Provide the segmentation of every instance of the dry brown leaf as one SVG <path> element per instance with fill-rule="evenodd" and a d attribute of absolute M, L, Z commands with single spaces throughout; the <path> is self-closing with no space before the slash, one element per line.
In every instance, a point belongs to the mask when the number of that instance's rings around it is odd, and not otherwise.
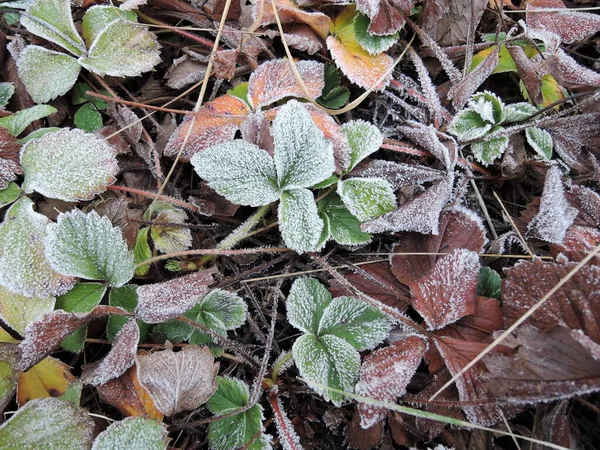
<path fill-rule="evenodd" d="M 15 180 L 18 175 L 23 173 L 19 160 L 19 153 L 21 145 L 16 142 L 16 138 L 9 134 L 7 128 L 0 127 L 0 190 L 5 189 L 11 181 Z"/>
<path fill-rule="evenodd" d="M 292 2 L 288 0 L 275 0 L 275 4 L 281 24 L 296 23 L 303 23 L 309 26 L 323 39 L 329 34 L 330 18 L 326 15 L 319 12 L 308 12 L 299 8 Z M 261 24 L 262 26 L 276 23 L 276 21 L 271 0 L 264 0 L 264 6 Z M 261 1 L 256 1 L 253 13 L 254 18 L 258 17 Z"/>
<path fill-rule="evenodd" d="M 370 24 L 368 32 L 375 35 L 391 35 L 402 29 L 405 23 L 404 14 L 410 15 L 411 8 L 417 3 L 416 0 L 357 0 L 356 5 L 358 11 L 370 18 Z"/>
<path fill-rule="evenodd" d="M 478 24 L 487 5 L 487 0 L 437 0 L 426 2 L 424 6 L 422 28 L 441 46 L 453 46 L 465 43 L 467 39 L 469 32 L 473 33 Z"/>

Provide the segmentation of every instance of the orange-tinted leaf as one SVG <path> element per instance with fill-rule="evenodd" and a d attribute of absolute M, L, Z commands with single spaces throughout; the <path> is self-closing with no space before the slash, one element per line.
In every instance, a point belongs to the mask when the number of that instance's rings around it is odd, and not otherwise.
<path fill-rule="evenodd" d="M 367 52 L 355 41 L 341 41 L 330 35 L 326 41 L 327 46 L 335 63 L 349 80 L 363 88 L 368 89 L 374 86 L 374 90 L 378 91 L 383 90 L 391 79 L 391 72 L 393 65 L 393 59 L 388 55 L 384 53 L 377 55 L 371 55 Z"/>
<path fill-rule="evenodd" d="M 210 102 L 205 104 L 195 116 L 197 120 L 193 121 L 192 115 L 188 115 L 171 136 L 163 152 L 167 156 L 175 157 L 181 148 L 188 130 L 193 126 L 190 136 L 181 156 L 182 161 L 187 162 L 196 153 L 211 146 L 228 141 L 233 139 L 237 130 L 249 112 L 249 108 L 247 104 L 238 98 L 230 95 L 223 95 Z"/>
<path fill-rule="evenodd" d="M 600 31 L 600 15 L 571 10 L 566 8 L 565 4 L 560 0 L 535 0 L 533 1 L 528 1 L 526 7 L 526 21 L 528 26 L 536 29 L 554 33 L 561 37 L 562 41 L 566 43 L 571 43 L 575 41 L 582 40 Z M 541 9 L 564 9 L 564 11 L 541 12 L 535 11 Z"/>
<path fill-rule="evenodd" d="M 336 167 L 336 171 L 347 169 L 350 162 L 349 156 L 350 150 L 347 138 L 341 131 L 339 125 L 335 122 L 331 116 L 321 109 L 313 105 L 305 105 L 313 121 L 316 125 L 323 133 L 325 139 L 332 143 L 334 152 L 334 156 Z"/>
<path fill-rule="evenodd" d="M 157 420 L 162 421 L 163 415 L 156 407 L 152 398 L 146 389 L 140 385 L 137 375 L 137 368 L 135 365 L 128 369 L 124 374 L 101 385 L 97 386 L 98 392 L 103 401 L 110 404 L 116 408 L 126 416 L 147 416 Z"/>
<path fill-rule="evenodd" d="M 248 87 L 248 98 L 253 107 L 257 109 L 275 102 L 286 97 L 307 98 L 294 76 L 290 62 L 286 59 L 279 59 L 266 62 L 260 65 L 250 76 Z M 311 99 L 319 97 L 325 84 L 324 75 L 324 65 L 315 61 L 301 61 L 295 64 L 298 71 L 306 86 Z"/>
<path fill-rule="evenodd" d="M 329 32 L 330 20 L 328 16 L 319 12 L 308 12 L 298 8 L 295 4 L 288 0 L 274 0 L 281 23 L 304 23 L 310 26 L 323 40 Z M 267 25 L 276 23 L 276 21 L 271 0 L 265 0 L 262 18 L 261 25 Z M 259 9 L 262 2 L 256 2 L 253 11 L 253 17 L 256 18 L 260 11 Z"/>
<path fill-rule="evenodd" d="M 27 371 L 20 374 L 17 390 L 17 399 L 20 408 L 29 401 L 38 398 L 55 397 L 59 397 L 66 392 L 70 384 L 77 379 L 69 371 L 70 367 L 59 360 L 51 357 L 47 357 Z"/>

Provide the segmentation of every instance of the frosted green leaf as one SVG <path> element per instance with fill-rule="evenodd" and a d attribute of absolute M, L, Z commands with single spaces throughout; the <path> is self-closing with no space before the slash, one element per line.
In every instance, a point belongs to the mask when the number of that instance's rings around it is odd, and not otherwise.
<path fill-rule="evenodd" d="M 5 323 L 22 336 L 24 336 L 26 327 L 40 318 L 43 314 L 48 313 L 54 310 L 55 300 L 53 297 L 45 297 L 41 298 L 35 297 L 28 297 L 13 293 L 0 285 L 0 319 Z"/>
<path fill-rule="evenodd" d="M 131 13 L 124 11 L 117 7 L 101 5 L 94 5 L 87 10 L 83 18 L 82 25 L 82 36 L 89 47 L 92 43 L 110 23 L 118 19 L 136 21 L 136 17 L 135 13 Z"/>
<path fill-rule="evenodd" d="M 316 250 L 317 245 L 324 226 L 322 219 L 319 216 L 312 192 L 307 189 L 295 189 L 283 192 L 278 209 L 279 228 L 283 239 L 286 246 L 299 253 Z"/>
<path fill-rule="evenodd" d="M 231 450 L 243 447 L 258 433 L 264 430 L 262 408 L 258 403 L 247 410 L 238 414 L 211 422 L 208 429 L 209 447 L 214 450 Z M 217 377 L 218 388 L 208 401 L 208 407 L 217 417 L 231 412 L 247 405 L 250 400 L 248 388 L 246 384 L 239 380 L 230 378 Z M 254 450 L 266 450 L 271 448 L 269 439 L 263 434 L 248 448 Z"/>
<path fill-rule="evenodd" d="M 12 82 L 0 82 L 0 109 L 4 109 L 10 99 L 16 90 Z"/>
<path fill-rule="evenodd" d="M 331 176 L 335 169 L 333 147 L 324 137 L 320 129 L 315 125 L 308 112 L 299 102 L 292 100 L 281 107 L 273 123 L 271 131 L 275 145 L 274 158 L 279 186 L 283 189 L 289 189 L 313 186 Z"/>
<path fill-rule="evenodd" d="M 120 229 L 114 228 L 108 218 L 99 216 L 94 210 L 87 214 L 76 209 L 66 213 L 61 213 L 57 219 L 57 223 L 49 226 L 47 236 L 45 240 L 45 252 L 49 261 L 56 270 L 64 274 L 94 280 L 105 280 L 115 287 L 124 286 L 134 275 L 134 258 L 122 236 Z"/>
<path fill-rule="evenodd" d="M 448 127 L 448 132 L 456 136 L 460 141 L 465 141 L 479 138 L 483 136 L 492 128 L 492 124 L 482 119 L 479 113 L 470 108 L 466 108 L 457 113 Z"/>
<path fill-rule="evenodd" d="M 549 161 L 552 156 L 553 146 L 553 142 L 552 137 L 549 132 L 540 128 L 536 127 L 530 127 L 525 130 L 525 132 L 528 144 L 533 148 L 541 159 L 545 161 Z"/>
<path fill-rule="evenodd" d="M 4 411 L 5 408 L 12 399 L 15 392 L 20 374 L 16 367 L 19 359 L 18 348 L 11 343 L 5 342 L 0 342 L 0 410 Z"/>
<path fill-rule="evenodd" d="M 359 162 L 379 149 L 383 143 L 383 136 L 377 127 L 365 121 L 358 120 L 343 124 L 341 128 L 342 133 L 347 137 L 350 150 L 350 165 L 347 171 L 354 169 Z"/>
<path fill-rule="evenodd" d="M 363 232 L 360 228 L 360 221 L 346 208 L 338 195 L 334 193 L 330 195 L 320 202 L 318 206 L 320 215 L 326 224 L 327 232 L 326 240 L 330 237 L 339 244 L 353 246 L 363 244 L 369 242 L 372 238 L 371 234 Z"/>
<path fill-rule="evenodd" d="M 522 102 L 513 104 L 506 105 L 503 111 L 503 118 L 502 123 L 507 123 L 521 121 L 526 119 L 530 116 L 538 112 L 538 110 L 535 106 L 530 104 L 526 102 Z"/>
<path fill-rule="evenodd" d="M 359 299 L 351 297 L 338 297 L 331 302 L 326 309 L 320 321 L 317 336 L 332 335 L 344 340 L 360 351 L 372 348 L 384 340 L 388 335 L 391 325 L 390 319 L 378 310 L 368 305 Z"/>
<path fill-rule="evenodd" d="M 102 76 L 108 75 L 119 77 L 134 77 L 151 70 L 161 61 L 158 42 L 156 36 L 148 31 L 147 27 L 127 20 L 118 19 L 106 26 L 92 43 L 86 56 L 79 57 L 79 61 L 81 65 L 92 72 Z"/>
<path fill-rule="evenodd" d="M 4 207 L 9 205 L 17 200 L 21 196 L 22 192 L 19 186 L 15 182 L 10 182 L 6 188 L 0 190 L 0 208 L 4 208 Z"/>
<path fill-rule="evenodd" d="M 359 45 L 371 55 L 377 55 L 388 50 L 390 48 L 399 40 L 399 33 L 388 35 L 379 36 L 368 33 L 368 29 L 370 24 L 370 19 L 365 15 L 359 13 L 355 17 L 353 23 L 354 34 Z"/>
<path fill-rule="evenodd" d="M 50 221 L 44 216 L 33 211 L 33 202 L 24 196 L 7 211 L 4 222 L 0 226 L 0 278 L 0 284 L 10 291 L 24 296 L 45 298 L 66 293 L 74 283 L 73 279 L 57 272 L 50 265 L 44 253 L 44 239 L 47 233 L 47 227 Z"/>
<path fill-rule="evenodd" d="M 306 380 L 310 386 L 312 382 L 353 393 L 355 385 L 359 379 L 360 365 L 360 355 L 351 344 L 338 337 L 329 335 L 318 337 L 312 334 L 305 334 L 296 340 L 292 348 L 294 360 L 302 378 Z M 325 390 L 316 386 L 311 386 L 314 390 L 322 395 L 327 400 L 331 400 L 337 407 L 346 399 L 343 395 Z"/>
<path fill-rule="evenodd" d="M 46 134 L 25 144 L 21 151 L 21 163 L 25 175 L 25 179 L 22 187 L 27 194 L 36 191 L 48 197 L 73 202 L 80 200 L 90 200 L 97 194 L 105 191 L 107 185 L 114 183 L 118 168 L 114 150 L 106 141 L 92 134 L 75 129 L 64 128 L 56 132 Z"/>
<path fill-rule="evenodd" d="M 473 95 L 469 101 L 469 107 L 478 113 L 483 120 L 492 124 L 496 124 L 501 122 L 503 118 L 503 112 L 504 104 L 498 96 L 488 91 L 484 91 Z"/>
<path fill-rule="evenodd" d="M 7 449 L 31 450 L 44 449 L 79 450 L 87 450 L 91 447 L 94 427 L 94 423 L 84 410 L 70 402 L 51 397 L 29 401 L 13 415 L 10 419 L 0 426 L 0 448 Z"/>
<path fill-rule="evenodd" d="M 59 131 L 62 128 L 56 127 L 43 127 L 45 128 L 40 128 L 33 131 L 23 138 L 17 140 L 17 143 L 23 145 L 34 139 L 37 139 L 48 133 Z M 40 106 L 42 105 L 37 105 Z"/>
<path fill-rule="evenodd" d="M 191 158 L 191 162 L 199 176 L 207 181 L 210 187 L 233 203 L 252 206 L 259 206 L 268 204 L 278 199 L 281 192 L 277 185 L 277 177 L 273 160 L 268 153 L 254 145 L 242 140 L 236 140 L 214 146 L 197 153 Z"/>
<path fill-rule="evenodd" d="M 35 0 L 27 9 L 25 13 L 21 18 L 21 23 L 26 29 L 32 33 L 56 44 L 64 48 L 77 56 L 79 56 L 85 53 L 85 46 L 75 27 L 71 14 L 71 5 L 69 0 Z"/>
<path fill-rule="evenodd" d="M 306 333 L 318 334 L 319 324 L 325 310 L 332 300 L 331 294 L 319 281 L 313 278 L 298 278 L 293 283 L 286 302 L 287 316 L 288 322 L 293 326 Z"/>
<path fill-rule="evenodd" d="M 103 121 L 102 116 L 95 105 L 91 102 L 85 104 L 77 110 L 74 116 L 74 122 L 76 127 L 82 130 L 89 132 L 93 132 L 99 129 L 103 126 Z"/>
<path fill-rule="evenodd" d="M 145 227 L 139 229 L 137 234 L 133 252 L 134 252 L 134 258 L 136 265 L 148 259 L 152 258 L 153 254 L 148 241 L 148 235 L 151 228 Z M 147 274 L 151 268 L 149 264 L 137 266 L 135 270 L 135 276 L 143 276 Z"/>
<path fill-rule="evenodd" d="M 143 417 L 128 417 L 123 420 L 113 423 L 105 430 L 98 435 L 93 443 L 92 450 L 138 449 L 149 450 L 163 450 L 167 448 L 167 430 L 165 425 L 161 422 Z"/>
<path fill-rule="evenodd" d="M 396 198 L 393 187 L 388 181 L 378 178 L 354 178 L 345 180 L 339 182 L 337 191 L 348 210 L 362 222 L 367 221 L 391 211 L 396 208 Z"/>
<path fill-rule="evenodd" d="M 501 302 L 501 279 L 498 273 L 489 267 L 482 266 L 479 270 L 477 289 L 477 295 L 496 299 Z"/>
<path fill-rule="evenodd" d="M 29 45 L 20 53 L 17 62 L 18 73 L 32 99 L 37 103 L 45 103 L 65 94 L 72 88 L 76 81 L 81 68 L 77 60 L 70 56 L 63 53 L 56 52 L 45 48 L 33 45 Z"/>
<path fill-rule="evenodd" d="M 10 134 L 16 137 L 24 131 L 32 122 L 48 116 L 57 112 L 57 109 L 48 105 L 38 105 L 22 110 L 14 114 L 0 118 L 0 127 L 6 128 Z"/>
<path fill-rule="evenodd" d="M 477 161 L 478 161 L 487 166 L 493 162 L 496 159 L 502 155 L 507 148 L 509 143 L 509 138 L 505 136 L 494 138 L 483 141 L 475 142 L 471 144 L 471 150 Z"/>
<path fill-rule="evenodd" d="M 126 285 L 119 288 L 111 288 L 109 295 L 109 305 L 122 308 L 127 311 L 133 313 L 137 305 L 137 285 Z M 124 325 L 128 322 L 129 318 L 119 315 L 110 315 L 106 327 L 106 334 L 108 339 L 112 341 Z M 137 320 L 140 333 L 140 342 L 144 342 L 149 332 L 150 326 L 141 320 Z"/>

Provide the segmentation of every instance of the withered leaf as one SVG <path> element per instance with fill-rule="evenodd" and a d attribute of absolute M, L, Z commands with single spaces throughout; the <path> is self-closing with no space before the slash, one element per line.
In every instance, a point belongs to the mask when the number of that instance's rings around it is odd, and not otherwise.
<path fill-rule="evenodd" d="M 527 25 L 535 29 L 543 30 L 549 32 L 559 35 L 563 42 L 568 43 L 584 39 L 600 31 L 600 16 L 594 14 L 567 9 L 562 0 L 534 0 L 526 2 L 526 19 Z M 541 9 L 551 9 L 555 10 L 550 12 L 542 12 Z M 563 9 L 563 11 L 556 11 L 555 9 Z"/>
<path fill-rule="evenodd" d="M 319 12 L 308 12 L 298 8 L 291 0 L 275 0 L 275 6 L 277 10 L 279 18 L 282 24 L 293 23 L 304 23 L 311 27 L 324 40 L 329 32 L 329 28 L 330 20 L 328 16 Z M 265 0 L 262 15 L 261 25 L 267 25 L 276 23 L 275 15 L 273 11 L 273 6 L 270 0 Z M 254 20 L 261 13 L 260 8 L 263 2 L 256 2 L 252 12 Z"/>
<path fill-rule="evenodd" d="M 466 42 L 469 32 L 473 33 L 477 27 L 483 13 L 487 6 L 487 0 L 437 0 L 426 2 L 424 7 L 422 27 L 441 47 L 454 46 Z"/>
<path fill-rule="evenodd" d="M 19 152 L 21 145 L 16 142 L 16 138 L 9 134 L 7 129 L 3 127 L 0 127 L 0 190 L 6 188 L 9 182 L 15 180 L 16 176 L 23 173 L 19 160 Z"/>
<path fill-rule="evenodd" d="M 561 244 L 554 244 L 550 246 L 550 250 L 553 257 L 557 257 L 561 253 L 571 261 L 575 262 L 579 262 L 592 252 L 597 245 L 600 245 L 600 232 L 599 228 L 573 225 L 567 231 Z M 596 255 L 590 263 L 600 267 L 600 256 Z"/>
<path fill-rule="evenodd" d="M 409 15 L 411 9 L 415 4 L 417 0 L 357 0 L 356 4 L 357 10 L 369 17 L 370 21 L 368 32 L 375 35 L 390 35 L 395 33 L 401 29 L 405 23 L 404 14 Z"/>
<path fill-rule="evenodd" d="M 155 402 L 157 409 L 167 416 L 171 416 L 179 412 L 193 410 L 204 404 L 217 388 L 216 378 L 220 363 L 214 363 L 214 359 L 208 347 L 204 346 L 189 346 L 176 353 L 168 349 L 148 355 L 139 355 L 137 359 L 138 377 L 141 384 L 149 391 Z"/>

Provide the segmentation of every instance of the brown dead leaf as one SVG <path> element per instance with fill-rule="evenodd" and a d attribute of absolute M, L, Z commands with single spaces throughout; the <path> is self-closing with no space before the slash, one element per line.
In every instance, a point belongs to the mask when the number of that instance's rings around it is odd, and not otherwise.
<path fill-rule="evenodd" d="M 441 46 L 455 46 L 466 42 L 469 32 L 472 33 L 479 23 L 482 15 L 487 5 L 487 0 L 437 0 L 426 2 L 424 6 L 422 28 Z"/>
<path fill-rule="evenodd" d="M 557 258 L 559 254 L 564 254 L 571 262 L 579 262 L 592 252 L 595 247 L 600 244 L 600 229 L 593 227 L 587 227 L 575 225 L 568 229 L 561 244 L 551 244 L 550 251 L 553 257 Z M 596 255 L 589 263 L 600 267 L 600 256 Z"/>
<path fill-rule="evenodd" d="M 357 406 L 352 416 L 352 419 L 348 427 L 347 434 L 348 446 L 351 448 L 361 450 L 368 450 L 377 447 L 381 442 L 383 438 L 384 426 L 383 422 L 378 422 L 366 429 L 361 426 L 361 417 Z"/>
<path fill-rule="evenodd" d="M 292 2 L 288 0 L 275 0 L 275 5 L 277 9 L 278 15 L 282 24 L 295 23 L 303 23 L 309 26 L 323 39 L 329 34 L 330 18 L 326 15 L 319 12 L 308 12 L 301 9 Z M 265 0 L 261 23 L 261 26 L 277 23 L 276 21 L 271 0 Z M 260 12 L 260 6 L 262 2 L 256 2 L 253 11 L 253 17 L 256 18 Z"/>
<path fill-rule="evenodd" d="M 138 377 L 140 382 L 149 392 L 153 398 L 157 409 L 167 416 L 171 416 L 179 412 L 193 410 L 206 403 L 217 388 L 216 377 L 219 369 L 219 363 L 214 363 L 214 359 L 208 347 L 204 346 L 188 346 L 176 353 L 168 349 L 148 355 L 138 355 L 137 360 Z"/>
<path fill-rule="evenodd" d="M 370 24 L 368 32 L 375 35 L 391 35 L 402 29 L 405 23 L 404 14 L 410 15 L 411 8 L 417 3 L 416 0 L 357 0 L 356 5 L 358 11 L 370 18 Z"/>
<path fill-rule="evenodd" d="M 19 160 L 19 153 L 21 145 L 16 142 L 16 138 L 9 134 L 7 128 L 0 127 L 0 190 L 5 189 L 11 181 L 15 180 L 18 175 L 23 173 Z"/>

